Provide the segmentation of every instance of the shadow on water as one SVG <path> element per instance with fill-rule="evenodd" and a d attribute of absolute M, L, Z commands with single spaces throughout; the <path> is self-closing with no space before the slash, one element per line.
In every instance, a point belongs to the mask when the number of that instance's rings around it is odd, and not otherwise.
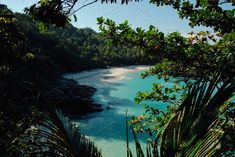
<path fill-rule="evenodd" d="M 88 72 L 87 76 L 80 76 L 76 74 L 71 75 L 68 77 L 81 82 L 81 78 L 90 83 L 86 85 L 90 85 L 98 89 L 94 97 L 95 102 L 102 104 L 104 108 L 110 107 L 110 109 L 105 109 L 104 111 L 97 113 L 84 117 L 73 117 L 72 121 L 80 123 L 82 133 L 88 136 L 95 137 L 96 140 L 109 140 L 126 141 L 126 115 L 125 113 L 128 108 L 128 117 L 130 121 L 132 115 L 136 116 L 144 113 L 144 109 L 143 105 L 136 105 L 134 101 L 130 99 L 121 97 L 112 93 L 118 91 L 120 87 L 124 87 L 128 85 L 122 81 L 116 82 L 112 82 L 108 80 L 116 78 L 111 76 L 111 77 L 107 76 L 107 72 L 101 73 L 96 73 L 95 74 L 93 70 L 94 75 Z M 146 143 L 147 136 L 140 134 L 140 140 Z M 133 140 L 133 136 L 129 127 L 129 139 L 131 143 Z M 124 91 L 123 95 L 129 94 L 128 91 Z M 139 88 L 134 85 L 133 88 Z M 129 81 L 133 84 L 135 82 Z M 93 76 L 93 81 L 92 79 Z"/>

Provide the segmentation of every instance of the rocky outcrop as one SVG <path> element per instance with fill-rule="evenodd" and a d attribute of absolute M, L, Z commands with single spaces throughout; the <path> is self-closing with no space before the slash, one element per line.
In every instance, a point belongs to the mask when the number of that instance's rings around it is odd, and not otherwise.
<path fill-rule="evenodd" d="M 33 83 L 36 87 L 38 92 L 43 94 L 48 103 L 54 105 L 57 109 L 61 109 L 65 114 L 69 115 L 86 114 L 94 112 L 102 111 L 101 105 L 93 103 L 92 98 L 93 95 L 96 91 L 96 89 L 92 87 L 80 85 L 77 81 L 70 79 L 61 78 L 61 75 L 65 72 L 57 66 L 53 61 L 48 58 L 44 56 L 38 56 L 32 63 L 24 72 L 22 75 L 23 79 Z"/>
<path fill-rule="evenodd" d="M 44 95 L 49 102 L 49 103 L 54 104 L 55 107 L 62 110 L 62 111 L 68 115 L 73 115 L 80 114 L 78 115 L 88 114 L 94 112 L 98 112 L 103 110 L 100 104 L 96 104 L 92 101 L 92 97 L 96 90 L 95 88 L 89 86 L 81 85 L 76 81 L 71 79 L 60 78 L 52 84 L 50 86 L 44 93 Z"/>

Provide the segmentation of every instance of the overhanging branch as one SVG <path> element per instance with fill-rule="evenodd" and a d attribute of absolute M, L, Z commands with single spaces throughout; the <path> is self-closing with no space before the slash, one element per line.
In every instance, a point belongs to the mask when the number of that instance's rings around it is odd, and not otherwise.
<path fill-rule="evenodd" d="M 70 15 L 73 14 L 78 11 L 85 7 L 94 3 L 98 1 L 99 0 L 95 0 L 82 6 L 74 11 L 70 13 Z"/>

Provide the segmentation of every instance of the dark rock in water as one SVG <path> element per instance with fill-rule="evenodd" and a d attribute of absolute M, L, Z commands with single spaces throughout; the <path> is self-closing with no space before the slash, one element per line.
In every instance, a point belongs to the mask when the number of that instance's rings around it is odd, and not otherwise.
<path fill-rule="evenodd" d="M 56 108 L 60 109 L 68 115 L 84 114 L 88 114 L 94 112 L 99 112 L 103 110 L 102 105 L 93 103 L 92 98 L 93 95 L 96 91 L 96 89 L 92 87 L 83 85 L 79 85 L 77 81 L 70 79 L 61 78 L 52 84 L 49 90 L 45 91 L 44 94 L 50 103 L 54 104 Z"/>

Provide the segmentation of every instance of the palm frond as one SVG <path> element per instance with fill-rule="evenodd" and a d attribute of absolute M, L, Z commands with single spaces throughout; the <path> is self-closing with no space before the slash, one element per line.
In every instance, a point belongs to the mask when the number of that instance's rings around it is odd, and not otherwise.
<path fill-rule="evenodd" d="M 228 106 L 228 101 L 232 96 L 235 90 L 235 86 L 232 82 L 232 78 L 230 78 L 225 81 L 221 83 L 219 75 L 213 81 L 201 80 L 194 84 L 194 86 L 190 89 L 187 97 L 180 106 L 176 114 L 172 116 L 168 124 L 166 124 L 165 129 L 162 136 L 160 137 L 162 141 L 159 145 L 160 147 L 160 156 L 196 156 L 200 154 L 200 156 L 212 156 L 219 149 L 220 143 L 220 139 L 223 134 L 223 130 L 215 127 L 218 123 L 218 117 L 224 113 Z"/>
<path fill-rule="evenodd" d="M 233 76 L 222 81 L 220 73 L 217 73 L 213 79 L 209 81 L 202 79 L 194 83 L 192 87 L 188 90 L 188 94 L 184 101 L 180 104 L 178 110 L 174 113 L 172 113 L 171 117 L 165 125 L 157 131 L 155 142 L 151 146 L 147 144 L 146 153 L 147 157 L 156 157 L 163 156 L 161 157 L 187 156 L 191 157 L 196 156 L 205 157 L 210 156 L 214 156 L 218 151 L 221 147 L 221 139 L 224 133 L 223 127 L 220 127 L 221 123 L 219 117 L 225 114 L 228 109 L 230 101 L 235 91 L 235 85 Z M 142 149 L 135 132 L 133 130 L 133 133 L 136 145 L 137 157 L 142 157 L 143 153 Z M 153 149 L 151 153 L 151 148 Z"/>
<path fill-rule="evenodd" d="M 41 114 L 37 113 L 35 118 L 31 120 L 34 121 L 33 125 L 24 133 L 20 136 L 16 138 L 9 144 L 9 148 L 8 152 L 9 156 L 50 156 L 73 157 L 78 157 L 82 156 L 87 157 L 101 157 L 101 153 L 94 144 L 93 142 L 88 139 L 83 135 L 81 135 L 78 127 L 71 123 L 67 117 L 63 116 L 60 111 L 56 111 L 50 110 L 50 107 L 47 107 L 47 113 L 43 113 Z"/>

